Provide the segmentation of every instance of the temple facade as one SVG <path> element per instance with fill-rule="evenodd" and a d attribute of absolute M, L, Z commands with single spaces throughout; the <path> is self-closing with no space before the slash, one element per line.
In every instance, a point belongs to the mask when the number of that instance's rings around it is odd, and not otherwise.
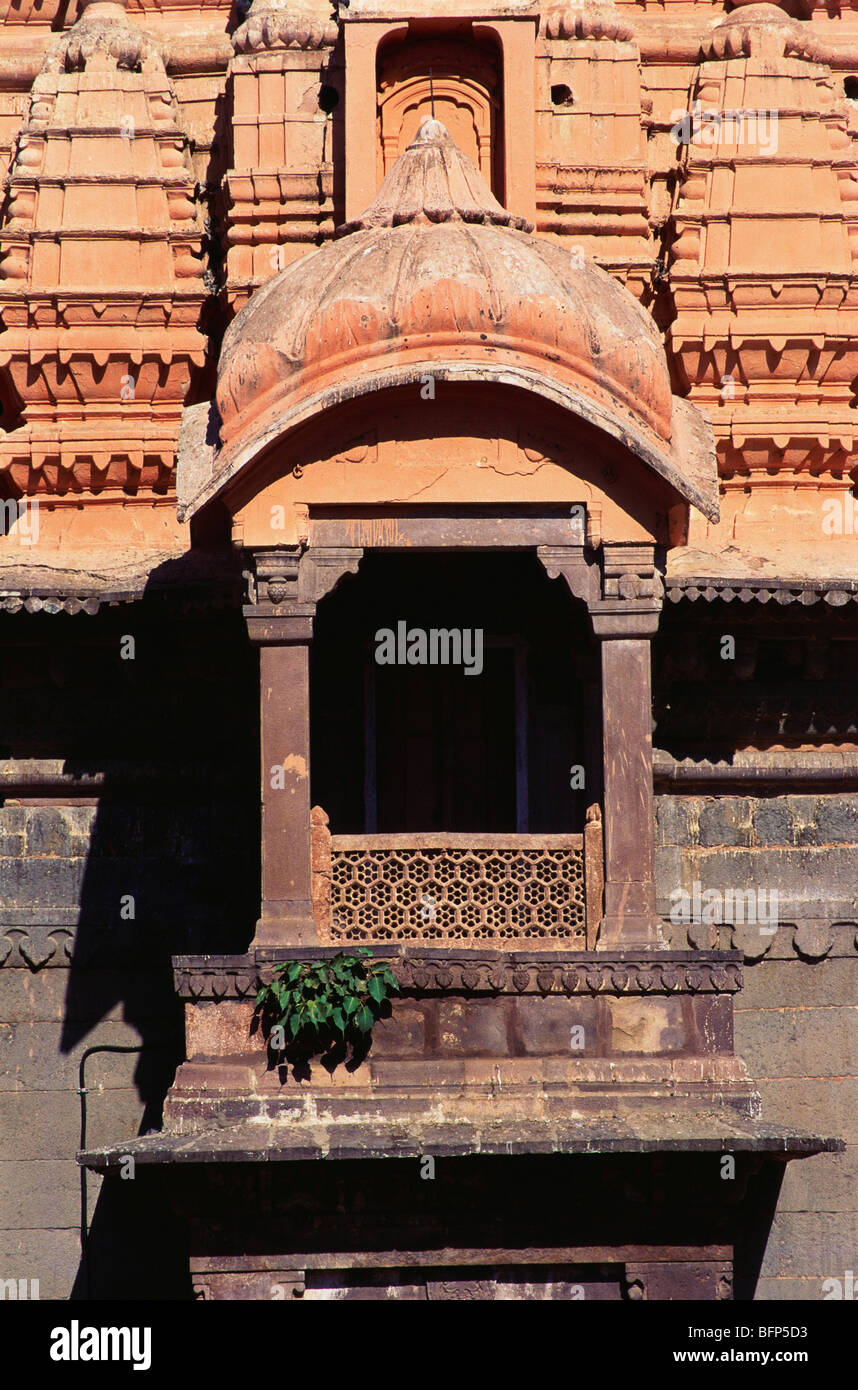
<path fill-rule="evenodd" d="M 723 1300 L 852 1298 L 858 1248 L 858 619 L 858 445 L 858 11 L 844 4 L 469 0 L 11 0 L 0 8 L 0 1137 L 0 1278 L 58 1298 Z M 384 963 L 397 987 L 334 1025 L 272 1026 L 270 985 Z"/>

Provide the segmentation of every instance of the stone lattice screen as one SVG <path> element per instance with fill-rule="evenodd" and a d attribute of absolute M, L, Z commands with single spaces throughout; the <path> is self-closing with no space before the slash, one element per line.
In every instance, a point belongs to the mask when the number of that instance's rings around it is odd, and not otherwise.
<path fill-rule="evenodd" d="M 330 835 L 325 813 L 318 807 L 313 810 L 313 862 L 314 914 L 323 942 L 333 945 L 373 942 L 433 944 L 439 946 L 490 946 L 495 949 L 536 949 L 545 946 L 584 949 L 594 944 L 601 913 L 603 871 L 601 821 L 597 808 L 590 808 L 585 835 L 461 834 Z"/>

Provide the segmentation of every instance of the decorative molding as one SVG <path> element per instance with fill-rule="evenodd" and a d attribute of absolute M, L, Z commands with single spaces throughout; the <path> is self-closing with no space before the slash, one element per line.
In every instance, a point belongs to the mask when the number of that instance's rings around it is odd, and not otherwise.
<path fill-rule="evenodd" d="M 746 962 L 753 963 L 764 959 L 783 961 L 797 959 L 814 964 L 826 958 L 849 958 L 858 953 L 858 921 L 807 918 L 795 921 L 781 921 L 775 934 L 763 936 L 757 924 L 679 924 L 664 922 L 663 929 L 672 949 L 680 950 L 687 944 L 699 950 L 731 950 L 740 952 Z"/>
<path fill-rule="evenodd" d="M 287 49 L 316 50 L 336 44 L 339 30 L 337 20 L 306 11 L 294 0 L 253 0 L 247 17 L 232 35 L 232 44 L 236 54 L 251 53 L 273 49 Z"/>
<path fill-rule="evenodd" d="M 674 604 L 686 599 L 692 602 L 702 599 L 709 603 L 717 601 L 730 602 L 737 599 L 744 604 L 755 602 L 763 604 L 770 602 L 783 606 L 797 603 L 808 607 L 823 601 L 833 607 L 841 607 L 851 603 L 858 603 L 858 579 L 807 579 L 732 577 L 725 576 L 709 577 L 675 576 L 666 580 L 666 596 Z"/>
<path fill-rule="evenodd" d="M 724 17 L 701 43 L 701 58 L 705 61 L 726 61 L 753 57 L 798 58 L 811 62 L 824 61 L 825 47 L 814 34 L 810 23 L 790 17 L 774 3 L 760 3 L 740 7 Z"/>
<path fill-rule="evenodd" d="M 15 968 L 26 967 L 34 972 L 49 965 L 68 966 L 72 961 L 74 938 L 73 930 L 51 926 L 32 926 L 28 928 L 0 927 L 0 967 Z"/>
<path fill-rule="evenodd" d="M 769 792 L 776 787 L 786 796 L 807 791 L 850 791 L 858 786 L 858 752 L 828 752 L 801 750 L 751 756 L 747 753 L 717 760 L 687 758 L 677 759 L 664 749 L 654 748 L 653 753 L 653 773 L 656 792 L 662 794 L 695 792 L 699 787 L 705 793 L 717 789 L 731 796 L 746 789 L 753 794 L 755 788 Z"/>
<path fill-rule="evenodd" d="M 858 921 L 782 922 L 776 937 L 742 936 L 743 928 L 663 923 L 671 948 L 669 952 L 610 953 L 577 951 L 538 958 L 511 952 L 412 952 L 402 959 L 395 947 L 373 947 L 375 956 L 389 958 L 406 992 L 521 994 L 595 994 L 736 993 L 741 987 L 742 960 L 805 960 L 850 958 L 858 954 Z M 81 928 L 52 924 L 0 925 L 0 968 L 91 968 L 130 969 L 161 964 L 171 947 L 166 932 L 155 942 L 141 931 L 134 938 L 126 930 L 118 940 L 116 930 L 87 927 L 85 947 L 77 940 Z M 250 999 L 277 960 L 335 954 L 342 947 L 285 949 L 241 955 L 173 955 L 175 990 L 187 1002 Z"/>
<path fill-rule="evenodd" d="M 405 994 L 437 993 L 511 995 L 534 994 L 611 994 L 736 993 L 742 986 L 741 956 L 734 952 L 565 952 L 407 951 L 375 946 L 374 955 L 389 960 Z M 190 1002 L 249 999 L 279 960 L 309 958 L 335 954 L 337 949 L 283 949 L 272 951 L 257 950 L 241 957 L 176 956 L 173 960 L 176 989 L 180 998 Z"/>
<path fill-rule="evenodd" d="M 577 3 L 562 4 L 549 9 L 543 18 L 542 31 L 547 40 L 580 40 L 633 41 L 636 36 L 634 27 L 610 0 L 578 0 Z"/>

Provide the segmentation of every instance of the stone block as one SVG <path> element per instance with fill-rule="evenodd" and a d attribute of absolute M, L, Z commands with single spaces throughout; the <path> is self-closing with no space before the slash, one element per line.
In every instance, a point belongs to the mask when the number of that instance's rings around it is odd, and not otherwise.
<path fill-rule="evenodd" d="M 790 1007 L 738 1012 L 735 1017 L 736 1049 L 746 1062 L 753 1075 L 807 1078 L 829 1076 L 838 1078 L 852 1074 L 858 1081 L 858 1005 L 850 1007 Z"/>
<path fill-rule="evenodd" d="M 829 1277 L 843 1277 L 845 1270 L 856 1270 L 856 1253 L 858 1249 L 858 1213 L 838 1213 L 835 1217 L 829 1212 L 792 1213 L 779 1211 L 776 1216 L 761 1269 L 762 1275 L 810 1278 L 818 1277 L 820 1282 Z"/>
<path fill-rule="evenodd" d="M 79 904 L 86 863 L 84 859 L 60 859 L 45 857 L 41 858 L 0 859 L 0 922 L 8 919 L 7 910 L 22 907 L 33 913 L 40 913 L 44 920 L 50 920 L 53 906 Z"/>
<path fill-rule="evenodd" d="M 498 1007 L 497 1001 L 491 999 L 471 1001 L 441 999 L 438 1009 L 439 1052 L 442 1057 L 487 1056 L 504 1056 L 508 1053 L 506 1020 L 503 1009 Z"/>
<path fill-rule="evenodd" d="M 793 824 L 788 805 L 784 800 L 777 799 L 755 803 L 753 811 L 753 823 L 754 839 L 758 844 L 766 846 L 784 846 L 793 844 Z"/>
<path fill-rule="evenodd" d="M 735 998 L 735 1012 L 792 1005 L 823 1006 L 852 1005 L 858 1003 L 858 956 L 845 959 L 826 959 L 812 963 L 796 959 L 784 961 L 766 959 L 745 967 L 743 989 Z"/>
<path fill-rule="evenodd" d="M 583 1056 L 595 1054 L 598 1048 L 597 1015 L 596 1001 L 589 999 L 523 996 L 515 1001 L 515 1013 L 518 1036 L 523 1052 L 527 1055 Z"/>
<path fill-rule="evenodd" d="M 190 1006 L 185 1009 L 187 1055 L 189 1059 L 200 1057 L 238 1055 L 250 1051 L 265 1052 L 265 1039 L 260 1031 L 250 1033 L 254 1010 L 253 1001 L 224 1000 L 220 1002 L 203 1003 Z"/>
<path fill-rule="evenodd" d="M 820 799 L 817 821 L 819 844 L 836 843 L 858 844 L 858 797 L 825 797 Z"/>
<path fill-rule="evenodd" d="M 76 1164 L 67 1160 L 3 1160 L 0 1164 L 0 1189 L 3 1193 L 3 1224 L 8 1229 L 45 1228 L 73 1228 L 79 1223 L 80 1211 L 79 1173 Z"/>
<path fill-rule="evenodd" d="M 51 1092 L 0 1092 L 0 1160 L 36 1160 L 59 1159 L 72 1163 L 79 1146 L 80 1128 L 80 1098 L 75 1090 Z M 95 1145 L 117 1142 L 137 1137 L 143 1113 L 143 1105 L 136 1089 L 91 1090 L 87 1097 L 87 1143 Z"/>
<path fill-rule="evenodd" d="M 70 1297 L 77 1275 L 80 1259 L 80 1242 L 78 1229 L 26 1229 L 0 1230 L 0 1278 L 38 1279 L 40 1300 L 66 1300 Z"/>
<path fill-rule="evenodd" d="M 692 819 L 692 811 L 696 809 L 687 798 L 664 795 L 655 799 L 657 833 L 656 844 L 663 847 L 684 846 L 694 843 L 696 832 L 696 818 Z"/>
<path fill-rule="evenodd" d="M 842 1154 L 824 1154 L 787 1164 L 778 1204 L 778 1212 L 830 1212 L 833 1223 L 839 1220 L 837 1213 L 855 1213 L 858 1209 L 858 1161 L 854 1149 L 848 1149 Z M 854 1268 L 858 1280 L 858 1248 Z"/>
<path fill-rule="evenodd" d="M 426 1028 L 423 1008 L 408 1001 L 393 1001 L 391 1017 L 379 1020 L 372 1031 L 372 1053 L 379 1057 L 414 1057 L 423 1055 L 426 1042 Z"/>
<path fill-rule="evenodd" d="M 704 889 L 746 889 L 750 887 L 778 890 L 779 920 L 788 921 L 801 917 L 829 916 L 851 918 L 858 910 L 858 852 L 849 846 L 823 848 L 806 846 L 793 848 L 762 848 L 750 851 L 730 848 L 710 852 L 692 851 L 685 856 L 683 867 L 683 885 L 688 889 L 695 878 L 700 881 Z"/>
<path fill-rule="evenodd" d="M 7 1091 L 50 1091 L 76 1089 L 80 1054 L 88 1047 L 101 1043 L 139 1045 L 141 1039 L 137 1029 L 129 1025 L 115 1022 L 103 1024 L 70 1044 L 64 1044 L 60 1025 L 49 1023 L 21 1023 L 0 1025 L 0 1088 Z M 93 1057 L 87 1064 L 87 1085 L 91 1088 L 128 1088 L 141 1061 L 138 1054 L 105 1054 Z M 151 1039 L 151 1043 L 170 1041 L 166 1034 Z"/>
<path fill-rule="evenodd" d="M 175 998 L 170 977 L 163 971 L 140 969 L 130 971 L 92 969 L 76 966 L 73 972 L 66 967 L 34 971 L 27 968 L 7 968 L 0 970 L 0 1019 L 4 1022 L 78 1022 L 93 1027 L 102 1022 L 121 1021 L 130 1013 L 138 1023 L 144 1020 L 162 1023 L 167 1013 L 172 1012 Z"/>
<path fill-rule="evenodd" d="M 629 1054 L 674 1052 L 682 1050 L 688 1042 L 683 1018 L 683 1004 L 680 998 L 627 997 L 605 999 L 610 1020 L 610 1052 Z"/>
<path fill-rule="evenodd" d="M 701 806 L 699 817 L 699 842 L 703 847 L 726 846 L 746 846 L 751 844 L 751 803 L 747 799 L 735 798 L 720 798 L 706 803 Z"/>
<path fill-rule="evenodd" d="M 750 1068 L 762 1099 L 762 1112 L 767 1120 L 813 1135 L 840 1138 L 852 1143 L 858 1140 L 858 1078 L 851 1076 L 840 1078 L 788 1078 L 761 1075 Z"/>
<path fill-rule="evenodd" d="M 760 1277 L 755 1290 L 754 1301 L 777 1301 L 790 1302 L 813 1301 L 823 1298 L 823 1281 L 818 1275 L 809 1277 Z M 801 1323 L 798 1317 L 795 1322 Z"/>
<path fill-rule="evenodd" d="M 44 857 L 68 858 L 71 854 L 71 837 L 68 823 L 61 809 L 40 807 L 31 808 L 26 827 L 26 853 L 32 857 Z"/>

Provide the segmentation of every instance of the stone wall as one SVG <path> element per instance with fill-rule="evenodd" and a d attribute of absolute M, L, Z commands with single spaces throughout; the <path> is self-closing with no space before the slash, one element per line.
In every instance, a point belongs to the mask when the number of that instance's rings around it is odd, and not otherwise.
<path fill-rule="evenodd" d="M 182 1012 L 174 993 L 170 956 L 189 949 L 242 949 L 250 938 L 258 905 L 258 793 L 256 767 L 256 676 L 247 644 L 234 642 L 230 617 L 195 618 L 143 604 L 76 618 L 0 616 L 0 727 L 7 742 L 0 746 L 0 1279 L 38 1279 L 40 1297 L 67 1298 L 80 1285 L 80 1173 L 74 1158 L 80 1142 L 79 1062 L 86 1049 L 108 1045 L 143 1048 L 139 1053 L 97 1053 L 86 1061 L 87 1139 L 119 1142 L 159 1125 L 164 1094 L 184 1053 Z M 121 1183 L 122 1200 L 105 1209 L 98 1177 L 88 1175 L 94 1292 L 151 1297 L 153 1288 L 178 1288 L 167 1254 L 172 1233 L 168 1208 L 150 1205 L 145 1181 Z M 135 635 L 136 659 L 124 663 L 119 656 L 121 635 Z"/>
<path fill-rule="evenodd" d="M 746 950 L 745 986 L 736 1000 L 736 1048 L 759 1086 L 767 1119 L 814 1133 L 846 1139 L 847 1151 L 788 1164 L 756 1296 L 765 1299 L 821 1299 L 824 1281 L 858 1269 L 858 878 L 858 795 L 826 795 L 756 797 L 657 797 L 657 869 L 661 912 L 669 917 L 672 889 L 681 884 L 689 891 L 695 879 L 706 889 L 740 889 L 752 885 L 779 890 L 778 931 L 764 935 L 746 923 L 734 931 L 728 925 L 713 928 L 721 946 L 736 944 Z M 710 927 L 674 925 L 670 944 L 677 947 L 712 939 Z"/>

